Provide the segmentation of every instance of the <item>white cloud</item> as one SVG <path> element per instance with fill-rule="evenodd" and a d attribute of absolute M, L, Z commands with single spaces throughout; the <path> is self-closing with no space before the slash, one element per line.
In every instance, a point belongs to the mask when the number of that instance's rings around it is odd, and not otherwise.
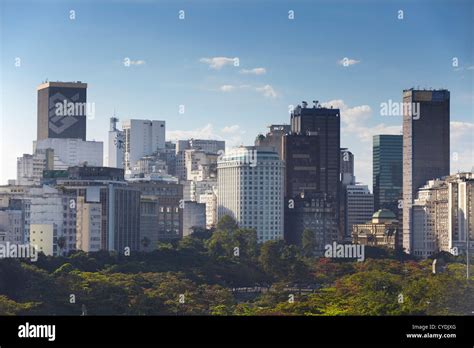
<path fill-rule="evenodd" d="M 275 98 L 277 97 L 277 93 L 276 92 L 272 86 L 267 84 L 267 85 L 260 87 L 256 87 L 255 91 L 260 92 L 266 97 L 271 98 Z"/>
<path fill-rule="evenodd" d="M 147 63 L 143 60 L 130 60 L 130 65 L 135 65 L 137 66 L 144 65 Z"/>
<path fill-rule="evenodd" d="M 210 58 L 201 58 L 200 61 L 202 63 L 208 64 L 210 69 L 219 70 L 223 67 L 227 65 L 233 65 L 237 58 L 223 57 L 214 57 Z"/>
<path fill-rule="evenodd" d="M 235 90 L 236 87 L 232 85 L 224 85 L 219 88 L 222 92 L 230 92 L 234 90 Z"/>
<path fill-rule="evenodd" d="M 240 126 L 238 125 L 233 125 L 231 126 L 225 126 L 222 130 L 223 133 L 230 134 L 238 132 L 240 130 Z"/>
<path fill-rule="evenodd" d="M 343 58 L 337 62 L 338 64 L 343 66 L 346 67 L 354 65 L 360 63 L 360 60 L 357 60 L 346 57 Z"/>
<path fill-rule="evenodd" d="M 244 69 L 240 70 L 240 73 L 245 74 L 261 75 L 266 74 L 266 69 L 262 67 L 257 68 L 249 69 Z"/>

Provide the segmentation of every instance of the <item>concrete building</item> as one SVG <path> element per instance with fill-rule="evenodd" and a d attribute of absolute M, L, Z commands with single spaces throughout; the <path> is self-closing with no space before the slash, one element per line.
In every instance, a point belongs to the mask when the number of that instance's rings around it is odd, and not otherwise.
<path fill-rule="evenodd" d="M 235 219 L 241 228 L 252 228 L 256 230 L 258 242 L 263 242 L 269 240 L 283 239 L 284 223 L 284 162 L 279 158 L 278 153 L 257 147 L 239 147 L 226 153 L 218 162 L 218 220 L 227 214 Z"/>
<path fill-rule="evenodd" d="M 42 252 L 47 256 L 57 256 L 57 252 L 54 246 L 56 246 L 55 240 L 58 234 L 58 225 L 54 224 L 30 224 L 30 245 L 34 246 L 38 252 Z"/>
<path fill-rule="evenodd" d="M 361 224 L 371 219 L 374 212 L 374 196 L 369 192 L 368 186 L 357 184 L 355 185 L 346 185 L 346 199 L 344 203 L 345 221 L 345 236 L 351 236 L 352 232 L 352 226 L 356 224 Z"/>
<path fill-rule="evenodd" d="M 217 216 L 217 184 L 215 189 L 205 191 L 204 193 L 200 194 L 199 199 L 199 203 L 203 203 L 206 204 L 206 229 L 210 229 L 216 226 L 218 221 Z"/>
<path fill-rule="evenodd" d="M 15 209 L 11 207 L 5 208 L 0 208 L 0 243 L 4 244 L 8 242 L 11 244 L 22 244 L 24 240 L 24 236 L 23 231 L 24 231 L 23 220 L 23 214 L 21 210 Z"/>
<path fill-rule="evenodd" d="M 77 220 L 76 228 L 77 232 L 76 237 L 76 246 L 77 250 L 81 250 L 87 252 L 95 252 L 101 250 L 102 220 L 102 206 L 100 202 L 87 202 L 85 197 L 77 197 L 77 213 L 76 222 Z"/>
<path fill-rule="evenodd" d="M 190 139 L 188 140 L 181 140 L 177 141 L 176 146 L 176 153 L 189 149 L 201 150 L 207 153 L 222 154 L 225 150 L 225 141 L 218 140 L 202 139 Z"/>
<path fill-rule="evenodd" d="M 393 249 L 400 248 L 401 246 L 401 235 L 397 218 L 393 212 L 387 209 L 381 209 L 374 213 L 371 220 L 360 224 L 356 224 L 352 226 L 352 240 L 354 244 L 359 244 L 368 246 L 385 247 Z"/>
<path fill-rule="evenodd" d="M 23 229 L 22 234 L 22 240 L 26 243 L 31 242 L 31 225 L 51 225 L 53 234 L 52 244 L 47 246 L 45 250 L 51 250 L 54 256 L 66 254 L 71 251 L 76 250 L 76 213 L 75 206 L 70 203 L 75 201 L 75 197 L 53 187 L 45 186 L 2 186 L 0 189 L 0 197 L 2 197 L 2 203 L 16 201 L 18 206 L 14 209 L 20 209 L 22 212 Z M 47 237 L 43 242 L 50 241 Z"/>
<path fill-rule="evenodd" d="M 33 154 L 39 150 L 44 150 L 53 149 L 54 155 L 58 157 L 63 166 L 69 167 L 86 165 L 100 167 L 103 165 L 103 142 L 93 141 L 86 141 L 79 139 L 73 139 L 69 138 L 65 139 L 51 138 L 37 141 L 33 143 Z M 53 169 L 64 169 L 56 167 Z"/>
<path fill-rule="evenodd" d="M 410 89 L 403 92 L 404 113 L 403 120 L 403 245 L 406 252 L 412 254 L 414 247 L 414 235 L 415 231 L 413 219 L 413 206 L 417 189 L 424 185 L 427 181 L 449 175 L 450 169 L 450 92 L 446 90 L 418 90 Z"/>
<path fill-rule="evenodd" d="M 205 177 L 212 177 L 216 172 L 216 166 L 217 160 L 225 151 L 225 141 L 211 140 L 191 139 L 189 140 L 181 140 L 176 143 L 176 176 L 181 180 L 193 180 L 196 175 L 201 175 Z M 200 166 L 204 167 L 200 170 Z"/>
<path fill-rule="evenodd" d="M 37 140 L 41 140 L 51 138 L 70 138 L 86 140 L 86 118 L 89 110 L 87 102 L 87 83 L 77 82 L 45 82 L 39 85 L 37 89 L 38 100 L 37 111 Z"/>
<path fill-rule="evenodd" d="M 17 174 L 16 185 L 40 185 L 43 175 L 43 170 L 53 170 L 55 165 L 54 154 L 54 150 L 50 149 L 45 149 L 47 150 L 36 151 L 33 155 L 29 154 L 25 154 L 21 157 L 17 157 Z"/>
<path fill-rule="evenodd" d="M 467 243 L 469 243 L 469 250 L 472 254 L 474 250 L 474 173 L 461 173 L 449 176 L 445 179 L 447 184 L 448 206 L 448 229 L 447 242 L 443 238 L 440 246 L 441 250 L 453 252 L 455 248 L 461 253 L 465 253 Z"/>
<path fill-rule="evenodd" d="M 288 201 L 285 207 L 285 239 L 289 244 L 301 245 L 303 232 L 307 229 L 315 232 L 315 253 L 321 255 L 326 245 L 338 240 L 339 223 L 336 217 L 338 206 L 323 193 L 318 193 L 305 198 L 297 197 L 293 198 Z"/>
<path fill-rule="evenodd" d="M 110 120 L 110 127 L 108 135 L 108 167 L 119 168 L 123 168 L 124 164 L 124 132 L 118 129 L 117 126 L 118 118 L 112 117 Z"/>
<path fill-rule="evenodd" d="M 448 219 L 448 200 L 446 186 L 442 180 L 430 180 L 422 187 L 418 191 L 417 197 L 414 201 L 412 208 L 413 230 L 412 237 L 413 245 L 411 254 L 419 257 L 426 258 L 436 253 L 440 250 L 440 241 L 439 237 L 448 235 L 447 225 Z"/>
<path fill-rule="evenodd" d="M 149 251 L 157 249 L 159 242 L 167 242 L 182 238 L 183 234 L 183 188 L 181 184 L 174 182 L 142 178 L 129 181 L 129 185 L 135 189 L 139 190 L 141 195 L 140 202 L 140 248 L 144 251 Z"/>
<path fill-rule="evenodd" d="M 185 201 L 183 211 L 183 237 L 191 235 L 195 229 L 206 229 L 206 204 L 202 203 L 198 203 L 193 201 Z"/>
<path fill-rule="evenodd" d="M 122 126 L 124 137 L 124 166 L 126 173 L 130 172 L 140 158 L 155 154 L 160 149 L 165 149 L 165 121 L 129 119 L 123 122 Z"/>
<path fill-rule="evenodd" d="M 62 187 L 63 192 L 73 195 L 78 199 L 82 197 L 85 203 L 96 203 L 101 205 L 101 231 L 100 250 L 116 251 L 122 253 L 127 250 L 135 251 L 139 250 L 140 238 L 140 191 L 128 185 L 124 178 L 123 169 L 103 167 L 72 167 L 68 169 L 68 178 L 57 178 L 57 185 Z M 78 231 L 83 235 L 82 231 Z M 77 200 L 75 204 L 77 207 Z"/>
<path fill-rule="evenodd" d="M 399 202 L 402 198 L 402 190 L 403 178 L 402 174 L 403 140 L 403 135 L 373 135 L 373 184 L 374 204 L 376 210 L 383 209 L 389 209 L 398 216 L 399 214 Z"/>
<path fill-rule="evenodd" d="M 255 146 L 259 147 L 270 148 L 279 154 L 280 159 L 284 159 L 283 158 L 282 150 L 283 152 L 282 144 L 282 140 L 284 135 L 290 133 L 291 129 L 291 125 L 281 124 L 273 124 L 269 126 L 268 125 L 269 131 L 266 135 L 262 134 L 258 135 L 255 141 Z"/>

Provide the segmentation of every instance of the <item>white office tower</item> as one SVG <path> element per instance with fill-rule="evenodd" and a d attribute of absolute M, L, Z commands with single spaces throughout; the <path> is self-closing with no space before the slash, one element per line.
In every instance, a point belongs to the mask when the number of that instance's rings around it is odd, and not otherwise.
<path fill-rule="evenodd" d="M 283 239 L 284 223 L 284 163 L 279 157 L 278 153 L 262 147 L 240 147 L 229 151 L 218 161 L 218 220 L 227 214 L 235 219 L 241 228 L 254 228 L 257 232 L 258 242 L 264 242 L 268 240 Z"/>
<path fill-rule="evenodd" d="M 374 196 L 369 190 L 367 185 L 354 184 L 356 185 L 346 185 L 345 200 L 345 222 L 346 220 L 345 229 L 346 227 L 345 236 L 351 236 L 353 224 L 363 224 L 371 220 L 374 210 Z"/>
<path fill-rule="evenodd" d="M 126 173 L 130 174 L 137 161 L 143 157 L 151 155 L 158 151 L 158 149 L 165 149 L 165 121 L 145 120 L 130 119 L 123 122 L 122 127 L 124 135 L 124 168 Z"/>
<path fill-rule="evenodd" d="M 54 169 L 68 169 L 66 167 L 87 165 L 88 166 L 103 166 L 103 142 L 93 141 L 85 141 L 80 139 L 66 138 L 48 138 L 33 142 L 33 153 L 49 149 L 53 149 L 54 153 L 65 168 L 59 168 L 55 167 Z"/>
<path fill-rule="evenodd" d="M 447 192 L 445 184 L 442 180 L 437 179 L 428 181 L 429 182 L 418 190 L 417 198 L 415 199 L 412 207 L 413 213 L 413 255 L 426 258 L 435 253 L 440 249 L 441 240 L 438 240 L 438 236 L 447 236 L 447 219 L 448 215 L 447 206 Z"/>
<path fill-rule="evenodd" d="M 203 203 L 206 204 L 206 228 L 211 229 L 217 225 L 217 189 L 212 189 L 214 190 L 209 190 L 199 196 L 199 203 Z"/>
<path fill-rule="evenodd" d="M 447 251 L 454 253 L 465 253 L 467 244 L 469 243 L 469 249 L 471 256 L 474 251 L 474 173 L 461 173 L 450 176 L 446 178 L 448 194 L 448 215 L 447 220 L 448 228 L 447 241 L 441 245 L 441 249 Z"/>
<path fill-rule="evenodd" d="M 118 120 L 115 116 L 110 119 L 110 127 L 108 137 L 108 167 L 119 168 L 123 168 L 124 164 L 124 132 L 120 130 L 116 127 Z"/>

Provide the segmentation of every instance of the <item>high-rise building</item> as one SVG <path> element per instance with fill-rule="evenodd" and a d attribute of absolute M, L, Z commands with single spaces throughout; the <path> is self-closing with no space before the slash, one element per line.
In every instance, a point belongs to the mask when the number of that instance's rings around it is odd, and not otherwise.
<path fill-rule="evenodd" d="M 51 138 L 73 138 L 86 140 L 86 120 L 88 108 L 87 99 L 87 83 L 77 82 L 46 82 L 39 85 L 37 89 L 38 95 L 37 120 L 37 140 L 41 140 Z"/>
<path fill-rule="evenodd" d="M 355 185 L 354 162 L 354 157 L 353 153 L 346 148 L 341 148 L 340 160 L 341 182 L 344 185 Z"/>
<path fill-rule="evenodd" d="M 110 127 L 108 135 L 108 167 L 119 168 L 123 168 L 124 164 L 124 131 L 117 129 L 118 118 L 112 117 L 110 120 Z"/>
<path fill-rule="evenodd" d="M 469 250 L 472 255 L 474 247 L 474 172 L 469 173 L 461 173 L 452 175 L 446 178 L 448 194 L 448 230 L 447 243 L 441 243 L 441 250 L 452 252 L 455 247 L 460 252 L 466 252 L 466 246 L 469 242 Z"/>
<path fill-rule="evenodd" d="M 217 185 L 216 188 L 208 190 L 203 193 L 199 195 L 199 202 L 206 204 L 206 229 L 210 229 L 216 226 L 217 224 Z"/>
<path fill-rule="evenodd" d="M 16 185 L 40 185 L 43 175 L 43 170 L 54 170 L 54 149 L 47 149 L 45 150 L 41 150 L 35 151 L 33 155 L 25 154 L 21 157 L 17 157 L 17 176 Z"/>
<path fill-rule="evenodd" d="M 225 150 L 225 141 L 213 140 L 192 139 L 188 140 L 179 140 L 176 144 L 176 176 L 181 180 L 192 180 L 188 177 L 189 171 L 198 170 L 200 164 L 207 166 L 210 171 L 208 177 L 213 173 L 215 174 L 217 158 L 223 154 Z"/>
<path fill-rule="evenodd" d="M 402 190 L 403 178 L 402 174 L 403 140 L 403 135 L 373 135 L 373 184 L 374 204 L 376 210 L 383 209 L 389 209 L 398 216 L 399 202 L 402 198 Z"/>
<path fill-rule="evenodd" d="M 256 230 L 258 242 L 263 242 L 269 240 L 283 239 L 284 221 L 284 162 L 279 158 L 278 153 L 258 147 L 239 147 L 226 153 L 218 162 L 218 218 L 228 215 L 235 219 L 241 228 L 252 228 Z"/>
<path fill-rule="evenodd" d="M 130 186 L 141 191 L 140 213 L 140 248 L 144 251 L 150 251 L 158 248 L 158 242 L 167 242 L 182 238 L 183 211 L 182 207 L 183 197 L 183 186 L 175 182 L 171 182 L 159 180 L 135 179 L 130 182 Z"/>
<path fill-rule="evenodd" d="M 14 209 L 11 207 L 4 207 L 0 209 L 0 245 L 8 242 L 12 244 L 22 244 L 24 240 L 23 228 L 23 217 L 22 210 L 18 209 Z"/>
<path fill-rule="evenodd" d="M 341 169 L 340 177 L 341 181 L 340 185 L 340 197 L 339 224 L 339 238 L 346 241 L 350 241 L 353 237 L 347 233 L 351 233 L 347 220 L 348 216 L 346 213 L 347 197 L 347 189 L 348 185 L 356 185 L 356 179 L 354 173 L 354 157 L 353 153 L 346 148 L 341 148 L 340 163 L 340 171 Z"/>
<path fill-rule="evenodd" d="M 352 227 L 356 224 L 362 224 L 370 220 L 374 212 L 374 196 L 370 192 L 367 185 L 354 184 L 356 185 L 346 185 L 346 199 L 344 203 L 345 221 L 345 236 L 351 237 L 352 233 Z"/>
<path fill-rule="evenodd" d="M 412 236 L 412 246 L 411 253 L 416 256 L 427 258 L 440 250 L 440 240 L 438 237 L 444 236 L 444 240 L 448 234 L 447 228 L 448 212 L 448 197 L 445 183 L 439 179 L 434 180 L 429 180 L 427 184 L 418 189 L 416 198 L 413 203 L 412 210 L 413 231 Z"/>
<path fill-rule="evenodd" d="M 101 231 L 100 250 L 116 251 L 122 253 L 127 250 L 136 251 L 140 249 L 140 190 L 130 186 L 124 179 L 124 169 L 103 167 L 70 167 L 67 172 L 67 178 L 56 178 L 57 185 L 61 187 L 63 192 L 73 195 L 75 198 L 74 205 L 78 207 L 76 199 L 82 196 L 85 203 L 96 203 L 100 204 L 101 210 Z M 87 210 L 87 205 L 83 207 Z"/>
<path fill-rule="evenodd" d="M 339 202 L 340 178 L 340 109 L 322 108 L 316 100 L 312 108 L 308 108 L 306 102 L 302 102 L 302 106 L 298 105 L 291 114 L 291 132 L 294 134 L 301 134 L 305 135 L 309 132 L 317 134 L 319 138 L 319 186 L 319 190 L 329 195 L 337 202 Z"/>
<path fill-rule="evenodd" d="M 16 201 L 18 209 L 22 209 L 23 231 L 23 241 L 26 243 L 39 244 L 40 240 L 41 230 L 45 235 L 42 246 L 49 254 L 54 256 L 66 254 L 71 251 L 76 250 L 76 211 L 75 206 L 71 205 L 71 200 L 75 200 L 75 196 L 56 188 L 44 185 L 45 186 L 4 186 L 0 187 L 0 197 L 6 198 L 6 201 Z M 39 239 L 32 238 L 32 232 L 36 231 Z M 32 231 L 33 225 L 40 229 Z"/>
<path fill-rule="evenodd" d="M 266 148 L 270 148 L 278 153 L 281 159 L 283 159 L 282 154 L 282 140 L 284 135 L 288 134 L 291 130 L 291 126 L 284 124 L 273 124 L 268 127 L 270 131 L 266 135 L 260 134 L 257 137 L 255 141 L 255 146 L 265 147 Z"/>
<path fill-rule="evenodd" d="M 286 199 L 297 197 L 310 197 L 317 192 L 321 192 L 320 183 L 320 175 L 319 136 L 313 133 L 307 134 L 291 134 L 283 136 L 282 147 L 282 158 L 285 162 L 285 167 L 286 171 L 285 178 L 285 195 Z"/>
<path fill-rule="evenodd" d="M 413 252 L 413 236 L 415 227 L 413 221 L 413 205 L 417 189 L 424 185 L 427 181 L 449 175 L 450 161 L 450 92 L 446 90 L 418 90 L 410 89 L 403 92 L 404 113 L 403 120 L 403 247 L 408 254 Z"/>
<path fill-rule="evenodd" d="M 54 155 L 58 157 L 59 161 L 65 168 L 69 167 L 86 165 L 100 167 L 103 165 L 103 142 L 95 141 L 85 141 L 80 139 L 66 138 L 64 139 L 50 138 L 33 142 L 33 153 L 39 150 L 45 151 L 49 149 L 54 150 Z M 55 167 L 54 169 L 64 169 Z"/>
<path fill-rule="evenodd" d="M 126 173 L 131 172 L 136 163 L 140 158 L 155 154 L 160 149 L 165 149 L 165 121 L 143 120 L 132 119 L 124 121 L 122 125 L 124 136 L 124 166 Z"/>

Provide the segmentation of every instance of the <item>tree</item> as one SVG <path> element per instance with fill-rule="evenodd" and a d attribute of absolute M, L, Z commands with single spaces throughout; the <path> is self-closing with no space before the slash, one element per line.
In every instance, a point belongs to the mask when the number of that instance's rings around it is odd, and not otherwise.
<path fill-rule="evenodd" d="M 236 221 L 230 216 L 228 215 L 224 215 L 219 221 L 216 229 L 219 231 L 233 232 L 237 229 L 238 229 L 238 225 Z"/>

